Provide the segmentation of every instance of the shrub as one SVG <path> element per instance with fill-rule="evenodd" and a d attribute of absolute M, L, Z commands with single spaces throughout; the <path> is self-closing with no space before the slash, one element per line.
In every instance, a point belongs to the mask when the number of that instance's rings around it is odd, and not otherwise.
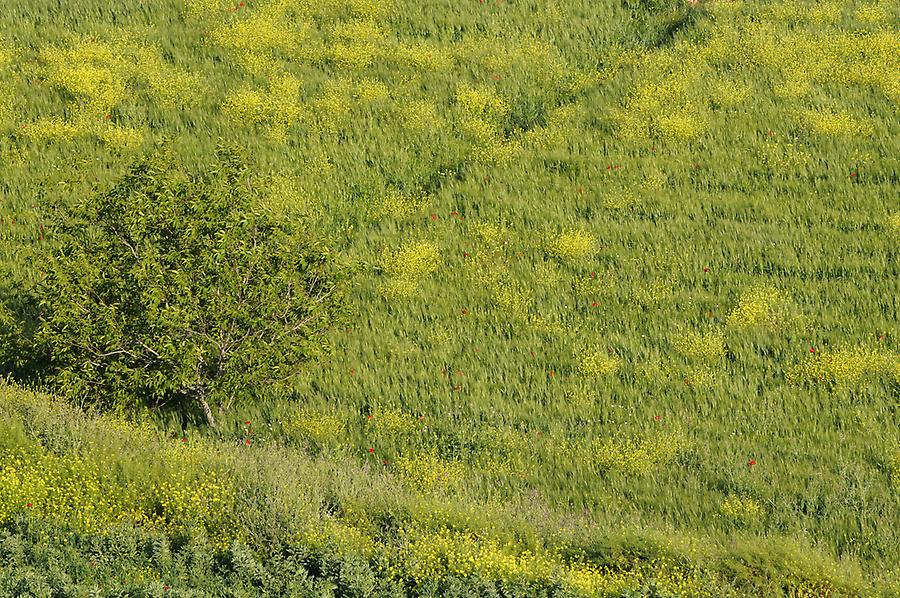
<path fill-rule="evenodd" d="M 323 335 L 335 322 L 346 320 L 344 293 L 345 269 L 334 264 L 326 250 L 299 223 L 276 220 L 258 206 L 241 151 L 220 144 L 216 152 L 219 163 L 210 174 L 185 179 L 173 173 L 171 145 L 164 143 L 149 157 L 139 160 L 108 192 L 57 205 L 48 232 L 55 245 L 34 257 L 41 278 L 16 289 L 17 301 L 30 296 L 32 328 L 26 340 L 0 341 L 0 347 L 24 349 L 41 362 L 39 379 L 62 394 L 77 398 L 88 395 L 116 408 L 173 406 L 183 411 L 201 410 L 210 426 L 215 426 L 214 408 L 223 414 L 238 398 L 285 385 L 301 364 L 327 349 Z M 9 314 L 29 311 L 8 307 L 0 333 L 20 335 L 26 327 L 11 321 Z"/>

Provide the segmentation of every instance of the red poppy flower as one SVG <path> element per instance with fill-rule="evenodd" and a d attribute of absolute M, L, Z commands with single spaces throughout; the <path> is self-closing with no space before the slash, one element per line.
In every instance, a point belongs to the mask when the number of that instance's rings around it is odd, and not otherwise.
<path fill-rule="evenodd" d="M 367 418 L 369 420 L 373 419 L 373 416 L 372 415 L 368 415 Z"/>
<path fill-rule="evenodd" d="M 654 419 L 656 420 L 654 421 L 660 421 L 661 417 L 658 415 L 656 415 Z"/>
<path fill-rule="evenodd" d="M 464 257 L 469 257 L 469 253 L 468 252 L 464 252 Z"/>
<path fill-rule="evenodd" d="M 370 447 L 368 450 L 368 451 L 370 454 L 374 453 L 374 448 Z"/>
<path fill-rule="evenodd" d="M 251 421 L 245 421 L 244 423 L 245 425 L 249 426 L 251 425 Z"/>
<path fill-rule="evenodd" d="M 30 502 L 29 501 L 26 505 L 26 508 L 30 508 L 32 507 L 32 503 Z"/>
<path fill-rule="evenodd" d="M 599 306 L 599 303 L 597 302 L 592 302 L 591 306 L 595 308 Z"/>
<path fill-rule="evenodd" d="M 245 445 L 248 445 L 248 447 L 251 443 L 251 439 L 247 438 L 249 439 L 245 439 Z"/>
<path fill-rule="evenodd" d="M 814 353 L 815 351 L 815 349 L 811 347 L 809 350 L 810 353 Z"/>
<path fill-rule="evenodd" d="M 756 464 L 756 460 L 751 458 L 748 462 L 748 468 L 753 466 Z"/>
<path fill-rule="evenodd" d="M 181 440 L 182 443 L 186 443 L 187 441 L 187 440 L 184 436 Z"/>
<path fill-rule="evenodd" d="M 852 177 L 856 177 L 857 176 L 857 172 L 852 172 L 850 176 Z"/>
<path fill-rule="evenodd" d="M 454 217 L 459 216 L 459 212 L 455 211 L 452 211 L 450 215 Z"/>

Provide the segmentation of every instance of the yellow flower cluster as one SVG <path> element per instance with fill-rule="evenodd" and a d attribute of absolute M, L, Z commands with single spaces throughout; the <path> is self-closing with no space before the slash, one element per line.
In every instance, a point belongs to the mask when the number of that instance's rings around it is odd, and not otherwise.
<path fill-rule="evenodd" d="M 478 575 L 491 580 L 523 579 L 529 581 L 544 579 L 559 565 L 541 555 L 535 555 L 529 551 L 519 551 L 511 544 L 501 544 L 492 538 L 480 538 L 469 532 L 456 531 L 443 527 L 434 530 L 427 530 L 402 528 L 400 532 L 406 543 L 401 555 L 408 576 L 419 585 L 427 580 L 444 578 L 449 574 L 460 576 Z"/>
<path fill-rule="evenodd" d="M 289 418 L 283 424 L 285 432 L 291 435 L 295 435 L 312 442 L 319 446 L 333 445 L 340 441 L 345 430 L 343 422 L 332 415 L 313 412 L 306 409 L 299 409 L 291 414 Z"/>
<path fill-rule="evenodd" d="M 440 254 L 436 245 L 428 241 L 420 241 L 406 244 L 395 252 L 387 252 L 382 257 L 382 269 L 391 279 L 388 284 L 382 287 L 382 292 L 389 297 L 406 297 L 414 295 L 418 292 L 418 282 L 436 271 L 440 264 Z"/>
<path fill-rule="evenodd" d="M 889 18 L 889 13 L 887 8 L 883 4 L 875 3 L 867 3 L 858 6 L 854 14 L 855 18 L 860 22 L 872 24 L 885 24 Z"/>
<path fill-rule="evenodd" d="M 533 303 L 533 294 L 531 290 L 516 284 L 511 283 L 509 284 L 499 284 L 495 287 L 492 299 L 497 306 L 505 311 L 516 319 L 527 322 L 529 319 L 531 307 Z"/>
<path fill-rule="evenodd" d="M 83 132 L 80 127 L 64 120 L 54 116 L 42 118 L 27 124 L 20 129 L 20 135 L 28 139 L 36 141 L 56 140 L 68 142 L 72 141 L 77 136 Z"/>
<path fill-rule="evenodd" d="M 520 139 L 504 139 L 503 128 L 510 113 L 509 103 L 495 91 L 487 87 L 474 87 L 462 84 L 456 91 L 456 101 L 462 112 L 459 123 L 462 134 L 471 141 L 474 160 L 478 163 L 502 163 L 514 157 L 523 147 Z"/>
<path fill-rule="evenodd" d="M 135 76 L 146 81 L 152 94 L 161 107 L 169 109 L 182 109 L 194 106 L 205 96 L 209 93 L 208 87 L 199 75 L 182 69 L 177 69 L 166 64 L 157 50 L 144 46 L 137 49 L 137 64 L 131 69 Z"/>
<path fill-rule="evenodd" d="M 457 90 L 455 99 L 466 115 L 483 118 L 490 122 L 502 121 L 509 116 L 510 110 L 509 103 L 493 89 L 486 87 L 474 87 L 467 85 L 462 85 Z"/>
<path fill-rule="evenodd" d="M 651 129 L 658 138 L 671 141 L 683 141 L 695 138 L 705 131 L 706 125 L 695 110 L 689 108 L 685 108 L 675 112 L 657 116 L 653 122 Z"/>
<path fill-rule="evenodd" d="M 144 141 L 144 134 L 142 130 L 132 127 L 111 124 L 107 127 L 101 129 L 98 133 L 98 137 L 110 148 L 121 151 L 126 150 L 133 150 L 139 148 Z"/>
<path fill-rule="evenodd" d="M 132 93 L 130 87 L 131 81 L 142 80 L 147 83 L 150 92 L 161 106 L 168 108 L 178 108 L 195 105 L 207 92 L 207 87 L 199 75 L 167 65 L 157 49 L 137 40 L 135 34 L 123 33 L 105 42 L 89 39 L 76 40 L 66 49 L 51 47 L 41 48 L 40 55 L 46 65 L 45 74 L 48 82 L 65 89 L 77 97 L 81 107 L 81 118 L 91 119 L 96 122 Z"/>
<path fill-rule="evenodd" d="M 312 104 L 314 113 L 320 130 L 333 134 L 350 122 L 352 102 L 355 86 L 349 79 L 338 78 L 327 81 L 322 87 Z"/>
<path fill-rule="evenodd" d="M 725 340 L 724 333 L 720 331 L 712 331 L 704 334 L 696 331 L 689 331 L 678 336 L 673 340 L 673 344 L 678 352 L 688 357 L 700 359 L 709 362 L 716 362 L 723 358 L 725 353 Z"/>
<path fill-rule="evenodd" d="M 183 0 L 184 10 L 185 16 L 190 20 L 205 21 L 211 17 L 217 17 L 229 5 L 225 0 Z"/>
<path fill-rule="evenodd" d="M 88 102 L 88 111 L 95 115 L 104 115 L 127 96 L 127 80 L 130 67 L 124 57 L 111 45 L 93 41 L 83 41 L 66 50 L 53 47 L 44 47 L 40 49 L 40 56 L 46 65 L 45 72 L 48 82 L 64 89 Z"/>
<path fill-rule="evenodd" d="M 430 492 L 439 488 L 449 488 L 458 484 L 463 479 L 464 469 L 460 463 L 455 461 L 451 462 L 440 459 L 435 451 L 406 455 L 396 458 L 395 465 L 401 478 L 410 488 L 422 492 Z"/>
<path fill-rule="evenodd" d="M 731 521 L 743 524 L 751 523 L 757 521 L 761 512 L 761 507 L 755 500 L 749 497 L 729 496 L 722 501 L 720 508 L 721 513 Z"/>
<path fill-rule="evenodd" d="M 870 121 L 857 119 L 844 112 L 837 112 L 823 108 L 822 110 L 805 110 L 798 115 L 814 132 L 827 136 L 854 135 L 871 135 L 874 131 L 874 127 Z"/>
<path fill-rule="evenodd" d="M 0 39 L 0 69 L 3 69 L 10 64 L 13 60 L 15 53 L 15 51 L 8 46 L 4 40 Z"/>
<path fill-rule="evenodd" d="M 626 210 L 640 204 L 640 199 L 639 194 L 628 184 L 624 184 L 621 189 L 615 190 L 610 192 L 604 196 L 603 203 L 604 207 L 611 210 Z"/>
<path fill-rule="evenodd" d="M 784 319 L 783 310 L 788 299 L 787 295 L 782 291 L 773 287 L 762 286 L 752 288 L 743 293 L 739 299 L 738 305 L 729 313 L 726 319 L 726 323 L 729 327 L 742 328 L 757 326 L 771 326 L 776 327 L 783 323 Z"/>
<path fill-rule="evenodd" d="M 656 467 L 668 463 L 689 446 L 681 436 L 675 435 L 663 435 L 655 438 L 645 438 L 631 437 L 618 440 L 612 439 L 597 439 L 590 444 L 584 459 L 589 466 L 597 467 L 603 470 L 621 471 L 630 474 L 643 474 L 647 473 Z"/>
<path fill-rule="evenodd" d="M 373 64 L 375 60 L 377 51 L 374 45 L 370 44 L 347 44 L 339 43 L 331 46 L 331 58 L 338 68 L 349 70 L 361 70 L 366 68 Z"/>
<path fill-rule="evenodd" d="M 440 128 L 446 122 L 439 116 L 437 107 L 434 102 L 427 100 L 412 100 L 414 101 L 400 103 L 395 106 L 394 111 L 400 126 L 410 131 L 427 132 Z"/>
<path fill-rule="evenodd" d="M 877 350 L 861 347 L 842 347 L 831 353 L 818 353 L 810 356 L 801 362 L 790 367 L 786 373 L 786 377 L 789 382 L 811 381 L 835 385 L 842 385 L 857 382 L 868 376 L 892 376 L 900 382 L 900 354 Z"/>
<path fill-rule="evenodd" d="M 372 418 L 367 420 L 368 425 L 377 432 L 392 437 L 397 437 L 414 433 L 419 427 L 417 419 L 412 415 L 401 410 L 375 408 Z"/>
<path fill-rule="evenodd" d="M 749 84 L 731 79 L 720 78 L 713 81 L 710 89 L 709 94 L 713 102 L 718 105 L 727 108 L 733 108 L 743 103 L 750 97 L 751 87 Z"/>
<path fill-rule="evenodd" d="M 428 200 L 423 194 L 415 194 L 405 193 L 393 187 L 389 187 L 373 206 L 370 207 L 370 217 L 377 219 L 385 217 L 390 217 L 398 219 L 405 219 L 422 212 L 428 205 Z"/>
<path fill-rule="evenodd" d="M 651 558 L 646 568 L 648 577 L 652 577 L 663 595 L 676 596 L 686 598 L 711 598 L 715 596 L 701 578 L 696 568 L 684 566 L 667 557 Z"/>
<path fill-rule="evenodd" d="M 354 44 L 375 44 L 382 41 L 386 38 L 386 34 L 380 25 L 370 19 L 365 20 L 353 20 L 344 22 L 340 22 L 334 25 L 331 32 L 331 40 L 336 41 Z"/>
<path fill-rule="evenodd" d="M 301 57 L 303 42 L 307 40 L 313 28 L 312 22 L 305 20 L 286 20 L 276 10 L 256 10 L 245 18 L 227 23 L 213 29 L 209 36 L 209 40 L 218 45 L 232 50 L 240 64 L 251 73 L 275 75 L 277 71 L 277 63 L 273 57 L 278 54 L 294 57 Z"/>
<path fill-rule="evenodd" d="M 269 80 L 267 92 L 248 88 L 244 88 L 230 92 L 221 105 L 221 110 L 234 120 L 252 124 L 266 124 L 266 135 L 274 141 L 285 143 L 288 129 L 295 124 L 303 121 L 306 116 L 306 110 L 301 101 L 300 96 L 301 81 L 289 74 L 281 74 Z"/>
<path fill-rule="evenodd" d="M 500 123 L 481 116 L 464 116 L 460 121 L 460 127 L 463 135 L 471 141 L 473 161 L 480 164 L 502 164 L 514 157 L 523 147 L 520 139 L 503 139 Z"/>
<path fill-rule="evenodd" d="M 622 362 L 621 358 L 605 349 L 597 347 L 592 350 L 585 353 L 581 359 L 578 370 L 584 375 L 591 377 L 599 377 L 614 374 L 620 369 Z"/>
<path fill-rule="evenodd" d="M 595 254 L 597 247 L 596 241 L 592 234 L 585 230 L 581 229 L 572 229 L 550 239 L 545 242 L 545 250 L 548 255 L 567 263 L 576 263 L 583 259 L 592 257 Z"/>
<path fill-rule="evenodd" d="M 385 83 L 372 79 L 362 79 L 356 83 L 355 95 L 356 99 L 366 102 L 375 102 L 389 98 L 389 89 Z"/>
<path fill-rule="evenodd" d="M 768 138 L 758 146 L 757 153 L 758 160 L 764 165 L 771 168 L 784 168 L 795 169 L 804 167 L 809 163 L 811 158 L 810 154 L 802 145 L 792 142 L 783 143 L 779 141 Z"/>
<path fill-rule="evenodd" d="M 186 533 L 200 529 L 205 531 L 215 549 L 220 550 L 227 548 L 236 537 L 238 532 L 227 520 L 224 509 L 226 503 L 232 500 L 233 490 L 212 472 L 207 473 L 199 479 L 195 476 L 189 476 L 182 470 L 154 485 L 153 499 L 161 511 L 155 515 L 147 514 L 147 520 L 151 525 L 158 526 L 168 533 Z"/>
<path fill-rule="evenodd" d="M 58 456 L 43 452 L 27 452 L 19 450 L 0 453 L 0 523 L 15 514 L 25 512 L 71 526 L 81 531 L 91 533 L 100 531 L 123 520 L 139 521 L 142 515 L 137 497 L 131 497 L 120 488 L 103 481 L 98 463 L 87 461 L 78 456 Z"/>
<path fill-rule="evenodd" d="M 718 386 L 719 382 L 719 378 L 716 372 L 706 366 L 690 370 L 684 377 L 684 383 L 692 388 L 699 389 L 709 388 Z"/>
<path fill-rule="evenodd" d="M 654 137 L 676 142 L 690 140 L 703 133 L 707 125 L 699 109 L 699 102 L 691 100 L 691 88 L 700 79 L 692 65 L 698 58 L 682 58 L 667 49 L 644 56 L 641 62 L 641 71 L 634 90 L 627 98 L 625 109 L 614 113 L 617 133 L 623 140 L 643 140 Z M 696 56 L 697 48 L 693 46 L 678 49 L 682 56 Z"/>
<path fill-rule="evenodd" d="M 641 582 L 641 577 L 637 570 L 614 571 L 606 567 L 599 567 L 583 565 L 571 565 L 566 573 L 566 585 L 576 591 L 583 596 L 590 597 L 621 596 L 638 590 Z"/>
<path fill-rule="evenodd" d="M 900 241 L 900 212 L 897 212 L 888 216 L 885 220 L 885 224 L 887 229 Z"/>

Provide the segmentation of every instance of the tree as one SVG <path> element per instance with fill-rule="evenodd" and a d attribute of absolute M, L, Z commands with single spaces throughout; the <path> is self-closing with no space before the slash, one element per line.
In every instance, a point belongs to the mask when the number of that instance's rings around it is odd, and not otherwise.
<path fill-rule="evenodd" d="M 131 408 L 142 405 L 200 410 L 210 426 L 239 399 L 273 388 L 285 387 L 301 365 L 328 350 L 324 335 L 332 325 L 345 323 L 349 315 L 345 298 L 347 273 L 301 223 L 275 219 L 258 205 L 244 154 L 238 148 L 219 146 L 216 151 L 218 162 L 207 175 L 186 177 L 174 171 L 171 147 L 164 143 L 152 155 L 133 164 L 127 174 L 107 192 L 57 204 L 47 230 L 56 246 L 37 257 L 37 268 L 43 275 L 22 293 L 32 298 L 32 326 L 14 325 L 7 309 L 2 330 L 30 330 L 28 338 L 0 344 L 28 351 L 42 361 L 39 380 L 65 396 L 88 397 L 107 406 Z"/>

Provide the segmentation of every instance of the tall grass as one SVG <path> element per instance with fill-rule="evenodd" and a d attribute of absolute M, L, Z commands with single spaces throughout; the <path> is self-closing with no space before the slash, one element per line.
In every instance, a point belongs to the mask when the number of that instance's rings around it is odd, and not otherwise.
<path fill-rule="evenodd" d="M 364 467 L 386 480 L 369 494 L 390 513 L 395 485 L 414 497 L 439 492 L 470 505 L 486 500 L 513 510 L 532 497 L 560 517 L 577 513 L 593 521 L 592 534 L 628 525 L 705 538 L 721 549 L 727 537 L 742 538 L 739 549 L 717 553 L 715 569 L 735 579 L 789 578 L 792 560 L 810 545 L 854 570 L 835 592 L 866 593 L 861 580 L 898 568 L 898 366 L 897 104 L 900 79 L 896 6 L 886 2 L 701 2 L 697 4 L 485 1 L 402 3 L 369 0 L 224 2 L 197 0 L 184 3 L 79 3 L 60 11 L 54 3 L 29 2 L 0 11 L 0 157 L 5 174 L 0 208 L 0 250 L 7 279 L 39 275 L 29 269 L 28 248 L 43 244 L 42 205 L 105 184 L 163 134 L 173 136 L 186 170 L 205 162 L 219 136 L 251 147 L 268 204 L 288 218 L 308 218 L 344 256 L 365 265 L 354 293 L 358 324 L 333 333 L 334 356 L 311 366 L 291 397 L 249 398 L 222 436 L 243 443 L 245 420 L 254 422 L 253 445 L 280 446 L 341 463 L 332 470 L 350 478 Z M 824 580 L 821 576 L 803 591 L 829 596 Z M 184 423 L 156 422 L 180 438 Z M 327 475 L 302 483 L 323 493 Z M 454 545 L 455 539 L 429 538 L 432 546 Z M 271 463 L 292 468 L 294 453 Z"/>

